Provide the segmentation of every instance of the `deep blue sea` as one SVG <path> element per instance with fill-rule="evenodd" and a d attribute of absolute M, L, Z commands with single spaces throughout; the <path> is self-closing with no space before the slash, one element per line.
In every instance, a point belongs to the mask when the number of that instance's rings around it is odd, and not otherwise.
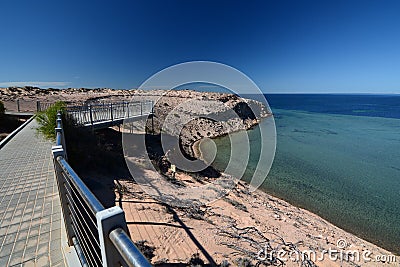
<path fill-rule="evenodd" d="M 393 118 L 400 119 L 400 95 L 350 95 L 328 94 L 272 94 L 270 95 L 265 95 L 272 109 L 276 109 L 297 110 L 320 113 L 335 114 L 376 117 Z"/>
<path fill-rule="evenodd" d="M 342 228 L 400 255 L 400 95 L 301 95 L 267 95 L 266 97 L 274 114 L 277 136 L 276 154 L 271 170 L 261 188 L 269 193 L 313 212 Z M 248 180 L 252 177 L 260 155 L 260 146 L 259 127 L 263 127 L 271 122 L 266 119 L 258 126 L 248 132 L 250 141 L 250 160 L 243 180 Z M 223 169 L 230 155 L 230 137 L 224 137 L 214 140 L 219 151 L 213 164 L 216 168 Z"/>

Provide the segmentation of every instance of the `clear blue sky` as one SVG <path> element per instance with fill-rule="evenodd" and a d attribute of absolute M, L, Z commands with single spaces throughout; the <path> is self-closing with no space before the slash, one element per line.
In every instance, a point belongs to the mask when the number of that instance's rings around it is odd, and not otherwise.
<path fill-rule="evenodd" d="M 287 1 L 281 0 L 269 1 L 78 1 L 23 1 L 0 1 L 1 20 L 0 25 L 0 88 L 14 82 L 37 82 L 44 87 L 96 87 L 129 88 L 137 87 L 150 76 L 159 70 L 177 63 L 194 60 L 209 60 L 228 64 L 242 71 L 255 81 L 265 92 L 382 93 L 400 93 L 400 1 Z"/>

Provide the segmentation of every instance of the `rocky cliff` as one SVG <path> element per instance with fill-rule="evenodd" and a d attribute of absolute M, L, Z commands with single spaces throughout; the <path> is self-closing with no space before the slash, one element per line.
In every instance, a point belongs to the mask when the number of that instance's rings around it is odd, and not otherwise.
<path fill-rule="evenodd" d="M 259 123 L 262 118 L 271 114 L 267 107 L 257 101 L 249 99 L 245 99 L 232 94 L 219 93 L 199 92 L 188 90 L 184 91 L 171 91 L 159 97 L 154 106 L 154 117 L 152 122 L 148 121 L 148 128 L 154 127 L 154 134 L 166 133 L 172 136 L 179 137 L 180 146 L 189 157 L 195 157 L 193 145 L 204 137 L 213 138 L 237 131 L 249 129 Z"/>

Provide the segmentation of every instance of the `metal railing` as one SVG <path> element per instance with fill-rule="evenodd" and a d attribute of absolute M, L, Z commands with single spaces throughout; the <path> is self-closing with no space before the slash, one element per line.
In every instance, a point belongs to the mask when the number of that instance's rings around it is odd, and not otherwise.
<path fill-rule="evenodd" d="M 36 111 L 41 112 L 39 111 L 44 111 L 53 105 L 54 105 L 54 102 L 45 102 L 37 101 L 36 104 L 37 108 L 36 106 Z"/>
<path fill-rule="evenodd" d="M 68 106 L 66 111 L 74 120 L 78 125 L 92 125 L 100 122 L 120 120 L 137 116 L 150 115 L 153 111 L 153 101 L 147 100 L 145 101 L 123 102 L 113 103 L 91 104 L 86 105 L 82 106 Z"/>
<path fill-rule="evenodd" d="M 104 207 L 80 178 L 68 163 L 66 158 L 65 141 L 62 124 L 61 113 L 57 117 L 56 140 L 56 145 L 52 147 L 53 159 L 61 203 L 64 221 L 69 245 L 74 246 L 82 266 L 151 266 L 150 264 L 134 244 L 127 234 L 128 231 L 124 213 L 121 208 L 116 206 L 106 209 Z"/>
<path fill-rule="evenodd" d="M 5 107 L 7 111 L 12 112 L 17 112 L 21 113 L 30 112 L 30 113 L 42 111 L 46 110 L 48 108 L 56 102 L 45 102 L 37 100 L 31 99 L 17 99 L 15 100 L 10 100 L 5 102 Z"/>
<path fill-rule="evenodd" d="M 120 119 L 128 117 L 148 114 L 152 111 L 153 105 L 153 101 L 149 100 L 143 101 L 134 101 L 126 102 L 104 103 L 86 104 L 78 105 L 71 105 L 67 107 L 67 111 L 73 114 L 78 112 L 81 113 L 77 118 L 79 118 L 78 122 L 83 124 L 94 123 L 105 120 L 109 120 Z M 17 100 L 5 102 L 7 111 L 22 112 L 37 112 L 44 111 L 54 104 L 56 102 L 33 100 L 15 99 Z M 92 116 L 89 114 L 92 113 Z"/>

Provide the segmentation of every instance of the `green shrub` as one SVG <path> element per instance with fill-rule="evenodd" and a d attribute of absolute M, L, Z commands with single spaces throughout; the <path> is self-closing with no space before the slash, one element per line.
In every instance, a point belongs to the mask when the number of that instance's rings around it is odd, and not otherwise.
<path fill-rule="evenodd" d="M 43 134 L 46 138 L 53 140 L 54 140 L 56 136 L 55 132 L 56 124 L 57 114 L 60 110 L 62 113 L 65 109 L 66 104 L 62 101 L 58 101 L 52 105 L 47 109 L 43 111 L 39 112 L 36 113 L 36 119 L 39 124 L 38 131 Z"/>

